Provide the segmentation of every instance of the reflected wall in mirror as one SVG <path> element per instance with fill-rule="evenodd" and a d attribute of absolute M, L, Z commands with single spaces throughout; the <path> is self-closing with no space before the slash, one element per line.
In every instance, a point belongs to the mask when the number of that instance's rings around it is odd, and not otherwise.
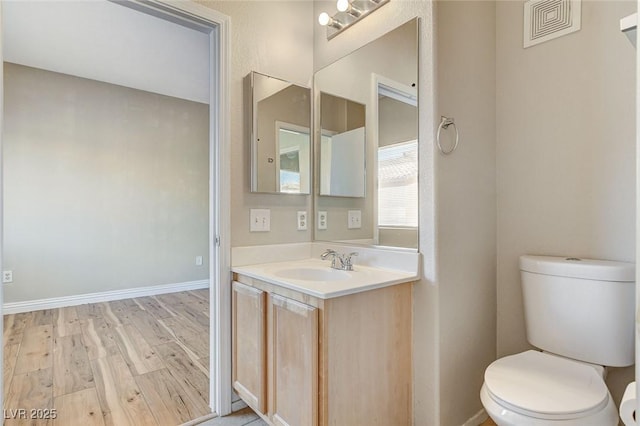
<path fill-rule="evenodd" d="M 315 124 L 314 129 L 316 155 L 319 172 L 314 181 L 318 188 L 315 205 L 316 215 L 321 212 L 326 221 L 316 221 L 315 240 L 375 245 L 411 249 L 418 249 L 418 107 L 417 94 L 418 72 L 418 19 L 414 19 L 317 72 L 314 77 Z M 325 151 L 328 114 L 335 115 L 333 108 L 324 107 L 330 103 L 327 96 L 360 105 L 364 111 L 364 160 L 362 166 L 364 181 L 364 196 L 338 196 L 326 187 L 333 178 L 323 165 L 329 156 Z M 352 177 L 356 170 L 360 176 L 360 161 L 351 163 Z M 360 213 L 360 221 L 353 222 L 354 211 Z"/>
<path fill-rule="evenodd" d="M 350 100 L 325 93 L 321 93 L 320 97 L 321 123 L 321 132 L 319 161 L 320 179 L 320 195 L 347 197 L 365 197 L 365 105 Z"/>
<path fill-rule="evenodd" d="M 250 75 L 252 115 L 251 148 L 252 156 L 251 179 L 251 192 L 309 194 L 311 181 L 311 151 L 310 134 L 311 112 L 310 89 L 296 85 L 286 81 L 258 73 L 253 71 Z"/>

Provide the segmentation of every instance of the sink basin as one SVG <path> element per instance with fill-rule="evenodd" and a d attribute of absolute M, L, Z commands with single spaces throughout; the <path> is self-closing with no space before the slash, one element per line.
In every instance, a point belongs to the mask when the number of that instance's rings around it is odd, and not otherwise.
<path fill-rule="evenodd" d="M 275 275 L 281 278 L 290 279 L 309 281 L 337 281 L 349 279 L 351 275 L 348 272 L 334 269 L 325 268 L 297 267 L 295 268 L 284 269 L 273 272 Z"/>

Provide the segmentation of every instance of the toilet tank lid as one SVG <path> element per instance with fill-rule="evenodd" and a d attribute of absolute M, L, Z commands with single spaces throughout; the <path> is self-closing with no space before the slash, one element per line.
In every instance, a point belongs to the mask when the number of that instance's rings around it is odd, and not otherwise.
<path fill-rule="evenodd" d="M 524 255 L 520 257 L 520 270 L 528 272 L 556 276 L 605 281 L 630 282 L 635 281 L 635 263 L 602 260 L 586 259 L 571 257 L 537 256 L 531 255 Z"/>

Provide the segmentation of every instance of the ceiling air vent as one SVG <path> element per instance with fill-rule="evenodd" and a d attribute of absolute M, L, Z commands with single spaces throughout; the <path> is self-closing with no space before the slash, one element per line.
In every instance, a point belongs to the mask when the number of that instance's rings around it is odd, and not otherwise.
<path fill-rule="evenodd" d="M 530 47 L 537 44 L 574 32 L 580 30 L 581 26 L 581 0 L 529 0 L 524 3 L 524 48 Z"/>

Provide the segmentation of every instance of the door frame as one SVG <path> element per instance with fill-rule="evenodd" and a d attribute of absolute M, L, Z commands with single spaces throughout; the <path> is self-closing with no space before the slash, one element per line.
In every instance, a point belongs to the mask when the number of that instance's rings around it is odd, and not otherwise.
<path fill-rule="evenodd" d="M 640 96 L 640 84 L 636 84 L 636 115 L 635 117 L 636 131 L 636 215 L 635 264 L 635 282 L 636 301 L 635 330 L 635 387 L 636 395 L 640 397 L 640 268 L 637 266 L 640 265 L 640 126 Z M 640 78 L 640 55 L 636 55 L 636 79 Z M 636 398 L 636 407 L 635 414 L 640 413 L 640 398 Z M 640 0 L 637 1 L 636 13 L 640 13 Z M 633 44 L 637 52 L 637 42 Z"/>
<path fill-rule="evenodd" d="M 210 28 L 209 34 L 210 40 L 210 110 L 209 202 L 210 320 L 210 407 L 213 413 L 223 416 L 232 413 L 231 352 L 231 295 L 230 272 L 230 212 L 227 208 L 230 204 L 230 113 L 229 91 L 230 71 L 230 17 L 210 8 L 191 2 L 164 0 L 128 0 L 138 6 L 146 9 L 147 14 L 161 13 L 165 19 L 174 16 L 180 19 L 194 20 Z"/>
<path fill-rule="evenodd" d="M 231 381 L 231 296 L 230 273 L 230 186 L 230 113 L 229 89 L 230 73 L 230 40 L 231 22 L 229 17 L 213 9 L 191 2 L 164 0 L 124 0 L 117 3 L 164 19 L 194 22 L 199 28 L 206 28 L 210 38 L 210 51 L 209 138 L 209 253 L 210 269 L 209 273 L 210 311 L 210 391 L 209 404 L 212 412 L 222 416 L 231 413 L 232 394 Z M 2 226 L 3 196 L 0 184 L 0 270 L 2 270 L 3 249 L 1 245 L 3 233 Z M 2 170 L 2 156 L 3 103 L 0 101 L 0 177 Z M 3 60 L 2 47 L 2 5 L 0 1 L 0 60 Z M 3 296 L 0 290 L 0 330 L 3 330 Z M 0 66 L 0 99 L 4 99 L 3 80 L 3 70 Z M 0 401 L 4 407 L 4 384 L 0 380 Z M 0 360 L 3 355 L 3 345 L 0 345 Z M 0 374 L 3 366 L 0 362 Z"/>

